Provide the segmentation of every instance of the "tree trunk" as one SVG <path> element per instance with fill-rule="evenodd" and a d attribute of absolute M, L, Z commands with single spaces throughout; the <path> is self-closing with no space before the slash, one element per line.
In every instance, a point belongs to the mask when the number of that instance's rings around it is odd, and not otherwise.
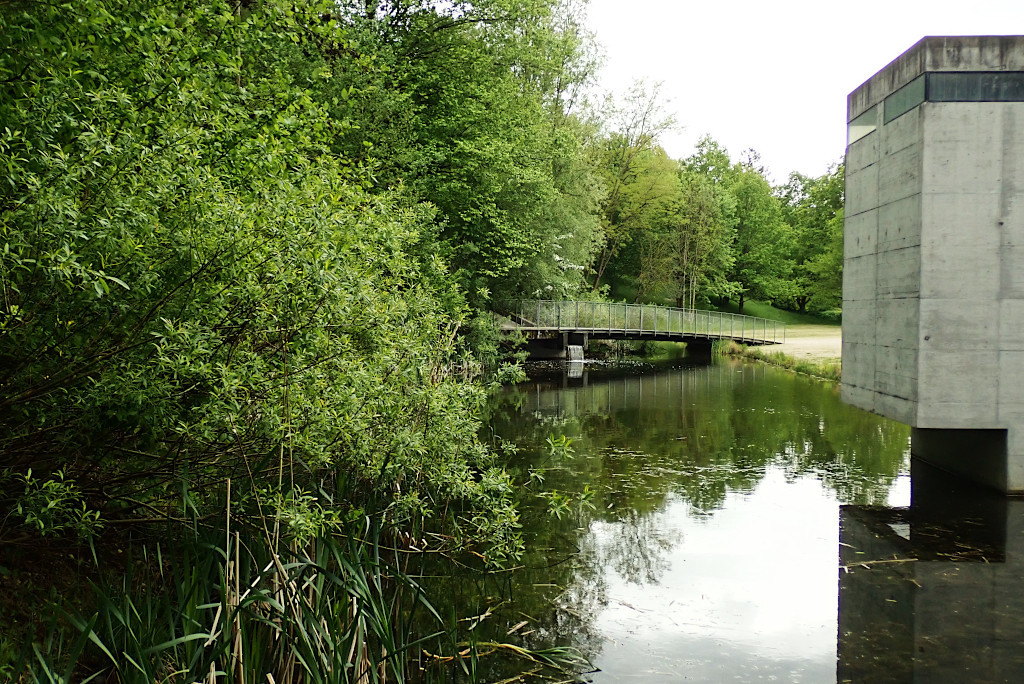
<path fill-rule="evenodd" d="M 614 249 L 610 248 L 606 245 L 602 250 L 601 254 L 598 260 L 598 267 L 594 274 L 594 281 L 592 287 L 592 292 L 597 292 L 601 283 L 601 280 L 608 265 L 614 253 Z"/>

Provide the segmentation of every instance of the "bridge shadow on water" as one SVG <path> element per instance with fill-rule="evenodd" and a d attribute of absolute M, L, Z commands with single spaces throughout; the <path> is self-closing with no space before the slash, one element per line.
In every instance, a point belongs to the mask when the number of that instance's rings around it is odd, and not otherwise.
<path fill-rule="evenodd" d="M 840 507 L 839 590 L 839 617 L 837 682 L 1024 682 L 1024 501 L 969 486 L 916 459 L 912 461 L 910 508 L 883 508 L 848 505 Z"/>

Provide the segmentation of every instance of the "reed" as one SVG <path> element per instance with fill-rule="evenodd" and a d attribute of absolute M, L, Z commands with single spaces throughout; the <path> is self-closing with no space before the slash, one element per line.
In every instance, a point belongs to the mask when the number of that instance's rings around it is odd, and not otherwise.
<path fill-rule="evenodd" d="M 179 683 L 226 684 L 365 684 L 442 681 L 479 681 L 481 658 L 512 657 L 560 676 L 585 669 L 584 660 L 569 648 L 530 650 L 511 643 L 479 642 L 453 619 L 443 620 L 415 578 L 403 571 L 397 550 L 381 543 L 381 528 L 368 522 L 358 535 L 322 535 L 300 548 L 287 544 L 273 548 L 262 535 L 248 538 L 240 529 L 226 543 L 223 531 L 190 541 L 173 554 L 141 550 L 116 582 L 92 583 L 89 612 L 55 611 L 41 641 L 25 648 L 13 672 L 23 672 L 16 682 L 58 684 L 97 682 L 128 684 Z"/>
<path fill-rule="evenodd" d="M 155 682 L 264 683 L 287 684 L 407 681 L 421 644 L 442 634 L 439 629 L 417 637 L 424 624 L 440 625 L 439 617 L 414 579 L 401 572 L 382 550 L 376 529 L 357 536 L 320 536 L 301 549 L 269 546 L 261 538 L 244 542 L 242 533 L 233 533 L 230 545 L 197 538 L 172 557 L 162 554 L 134 559 L 119 583 L 92 584 L 91 614 L 54 613 L 43 643 L 32 645 L 21 681 L 54 683 L 98 681 L 147 684 Z"/>

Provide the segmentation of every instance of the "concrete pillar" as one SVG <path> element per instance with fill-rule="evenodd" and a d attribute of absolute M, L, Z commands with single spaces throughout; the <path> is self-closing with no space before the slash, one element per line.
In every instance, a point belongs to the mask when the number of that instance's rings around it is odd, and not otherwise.
<path fill-rule="evenodd" d="M 1022 491 L 1021 483 L 1009 482 L 1007 442 L 1008 431 L 1000 429 L 962 429 L 912 428 L 911 445 L 912 456 L 946 472 L 999 491 Z"/>

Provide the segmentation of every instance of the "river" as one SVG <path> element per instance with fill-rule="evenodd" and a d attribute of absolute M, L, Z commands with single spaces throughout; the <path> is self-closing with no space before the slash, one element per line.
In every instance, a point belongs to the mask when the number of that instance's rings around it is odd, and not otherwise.
<path fill-rule="evenodd" d="M 955 522 L 940 518 L 947 492 L 939 485 L 931 507 L 911 507 L 909 428 L 841 404 L 836 387 L 759 364 L 717 358 L 713 363 L 687 362 L 619 368 L 533 368 L 529 382 L 504 391 L 493 399 L 489 427 L 495 443 L 514 443 L 519 450 L 508 465 L 519 487 L 526 554 L 519 572 L 469 584 L 491 639 L 541 648 L 555 644 L 576 650 L 587 659 L 577 680 L 599 683 L 624 681 L 651 682 L 1019 681 L 1001 677 L 1021 671 L 1024 640 L 1015 624 L 1024 613 L 1024 591 L 1010 589 L 1024 577 L 1007 534 L 1024 529 L 1004 499 L 955 507 Z M 960 610 L 985 617 L 965 631 L 947 628 L 961 619 L 943 612 L 957 591 Z M 481 680 L 536 681 L 512 678 L 517 664 L 484 667 Z M 967 661 L 928 652 L 962 648 L 965 643 L 982 655 Z M 976 678 L 962 676 L 980 658 L 987 668 Z M 994 580 L 990 569 L 1001 562 L 1002 574 Z"/>

